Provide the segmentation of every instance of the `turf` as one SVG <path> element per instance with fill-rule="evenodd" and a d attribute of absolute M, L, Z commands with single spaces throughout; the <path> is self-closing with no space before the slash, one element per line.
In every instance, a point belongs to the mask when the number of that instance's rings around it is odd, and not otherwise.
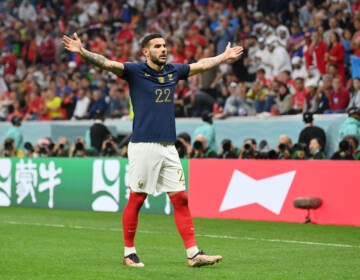
<path fill-rule="evenodd" d="M 307 224 L 276 223 L 253 221 L 202 219 L 195 219 L 197 240 L 202 249 L 211 254 L 222 254 L 223 262 L 212 267 L 188 268 L 181 240 L 177 233 L 172 216 L 142 214 L 136 239 L 139 256 L 146 266 L 140 269 L 126 267 L 121 264 L 123 251 L 122 246 L 121 213 L 101 213 L 81 211 L 55 210 L 24 208 L 0 208 L 0 279 L 89 279 L 132 279 L 162 280 L 169 279 L 264 279 L 268 280 L 277 279 L 281 280 L 294 279 L 360 279 L 360 228 L 354 227 L 326 226 Z"/>

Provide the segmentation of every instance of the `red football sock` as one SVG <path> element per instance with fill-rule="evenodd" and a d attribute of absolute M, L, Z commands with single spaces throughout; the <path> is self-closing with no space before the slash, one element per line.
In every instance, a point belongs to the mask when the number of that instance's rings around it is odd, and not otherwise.
<path fill-rule="evenodd" d="M 183 240 L 186 249 L 187 249 L 196 245 L 194 227 L 193 221 L 188 205 L 188 198 L 186 193 L 183 191 L 169 196 L 174 208 L 174 217 L 177 228 L 179 233 Z"/>
<path fill-rule="evenodd" d="M 126 206 L 123 211 L 123 215 L 122 219 L 124 239 L 124 246 L 127 247 L 134 247 L 134 241 L 137 227 L 138 223 L 138 214 L 143 203 L 146 198 L 146 194 L 140 194 L 132 192 L 131 191 L 130 196 L 128 202 Z"/>

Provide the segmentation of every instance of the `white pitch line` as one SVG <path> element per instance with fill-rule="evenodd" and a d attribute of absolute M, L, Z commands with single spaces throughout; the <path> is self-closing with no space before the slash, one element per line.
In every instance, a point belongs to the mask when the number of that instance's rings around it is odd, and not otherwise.
<path fill-rule="evenodd" d="M 275 239 L 255 238 L 243 236 L 216 235 L 202 234 L 197 234 L 197 236 L 206 237 L 206 238 L 223 239 L 244 240 L 277 243 L 286 243 L 290 244 L 318 246 L 332 247 L 349 248 L 353 248 L 360 249 L 360 245 L 343 244 L 335 243 L 326 243 L 306 241 L 292 240 Z M 0 223 L 7 224 L 21 225 L 36 226 L 50 227 L 63 228 L 77 229 L 82 230 L 106 231 L 119 232 L 123 231 L 119 228 L 101 228 L 88 226 L 70 225 L 59 224 L 37 223 L 30 223 L 14 221 L 0 221 Z M 138 230 L 138 232 L 150 234 L 160 234 L 160 232 L 150 231 Z M 162 231 L 161 234 L 165 234 Z"/>

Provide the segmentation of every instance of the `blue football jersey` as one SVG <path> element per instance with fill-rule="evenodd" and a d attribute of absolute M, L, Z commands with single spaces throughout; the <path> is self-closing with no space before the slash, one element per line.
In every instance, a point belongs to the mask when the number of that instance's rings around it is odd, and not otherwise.
<path fill-rule="evenodd" d="M 134 113 L 133 128 L 131 139 L 132 142 L 174 142 L 176 139 L 175 117 L 174 110 L 174 93 L 178 80 L 185 79 L 188 77 L 190 66 L 187 64 L 165 64 L 162 70 L 158 72 L 151 68 L 145 62 L 125 62 L 124 72 L 122 76 L 129 83 L 130 95 L 133 106 Z"/>

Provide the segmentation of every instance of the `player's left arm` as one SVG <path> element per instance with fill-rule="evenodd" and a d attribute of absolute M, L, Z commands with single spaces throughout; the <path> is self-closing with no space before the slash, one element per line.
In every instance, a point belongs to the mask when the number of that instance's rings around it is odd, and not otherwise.
<path fill-rule="evenodd" d="M 190 67 L 189 76 L 204 72 L 213 68 L 221 64 L 222 63 L 232 63 L 239 59 L 241 56 L 243 52 L 243 50 L 242 46 L 239 46 L 231 47 L 230 42 L 229 42 L 225 50 L 222 54 L 212 57 L 202 59 L 195 63 L 190 64 Z"/>

